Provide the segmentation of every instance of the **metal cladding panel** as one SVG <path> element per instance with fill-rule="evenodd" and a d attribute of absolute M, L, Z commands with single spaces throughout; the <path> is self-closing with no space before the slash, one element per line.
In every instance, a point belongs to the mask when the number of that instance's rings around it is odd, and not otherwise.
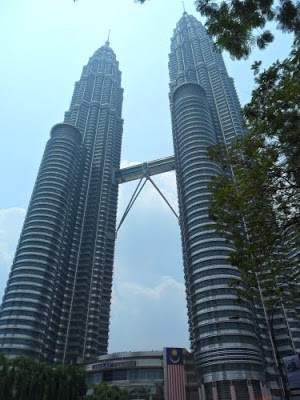
<path fill-rule="evenodd" d="M 121 85 L 121 75 L 115 55 L 108 42 L 97 50 L 83 70 L 80 80 L 76 83 L 69 111 L 65 115 L 65 123 L 54 126 L 41 165 L 16 254 L 1 311 L 0 352 L 13 355 L 22 354 L 51 361 L 71 361 L 94 358 L 107 352 L 116 220 L 118 185 L 113 179 L 114 172 L 119 170 L 123 122 L 121 115 L 123 92 Z"/>
<path fill-rule="evenodd" d="M 47 143 L 28 209 L 7 285 L 0 313 L 1 326 L 0 331 L 0 351 L 8 355 L 24 355 L 43 358 L 47 352 L 47 348 L 54 347 L 62 310 L 65 281 L 68 271 L 65 266 L 69 262 L 71 250 L 71 244 L 68 238 L 74 229 L 76 210 L 78 202 L 78 183 L 80 179 L 78 168 L 78 162 L 83 155 L 80 140 L 80 135 L 77 129 L 66 124 L 59 124 L 52 131 L 51 139 Z"/>
<path fill-rule="evenodd" d="M 233 85 L 227 73 L 221 56 L 213 51 L 213 44 L 202 26 L 195 18 L 185 13 L 177 25 L 172 39 L 169 65 L 170 75 L 170 98 L 180 216 L 180 220 L 191 342 L 197 367 L 204 382 L 227 379 L 263 379 L 263 362 L 251 306 L 246 303 L 238 304 L 235 292 L 229 285 L 233 277 L 239 279 L 239 272 L 227 262 L 232 247 L 216 232 L 209 218 L 210 193 L 208 186 L 212 178 L 220 173 L 220 167 L 209 159 L 206 148 L 221 141 L 227 143 L 242 132 L 236 95 L 231 92 Z"/>
<path fill-rule="evenodd" d="M 121 75 L 115 55 L 107 42 L 106 45 L 97 50 L 83 70 L 81 78 L 75 87 L 70 109 L 66 115 L 66 121 L 70 121 L 81 131 L 84 144 L 87 152 L 85 164 L 83 168 L 83 182 L 80 195 L 81 200 L 77 216 L 78 230 L 73 242 L 73 255 L 74 287 L 69 299 L 70 307 L 66 322 L 66 333 L 64 354 L 65 358 L 71 359 L 79 355 L 84 359 L 94 358 L 107 352 L 114 250 L 116 217 L 118 193 L 118 185 L 113 179 L 113 173 L 120 168 L 120 159 L 123 121 L 121 117 L 121 112 L 123 93 L 121 86 Z"/>
<path fill-rule="evenodd" d="M 274 393 L 280 389 L 276 381 L 276 370 L 270 337 L 270 333 L 267 328 L 262 304 L 237 303 L 235 293 L 229 286 L 233 278 L 239 278 L 239 272 L 227 262 L 231 246 L 215 232 L 208 215 L 210 195 L 207 185 L 214 174 L 218 174 L 218 166 L 213 166 L 205 151 L 205 146 L 219 142 L 229 149 L 233 141 L 244 134 L 240 112 L 240 104 L 234 85 L 233 79 L 228 76 L 221 54 L 214 51 L 212 39 L 208 36 L 204 27 L 194 17 L 184 13 L 177 25 L 171 40 L 171 50 L 169 58 L 170 88 L 170 97 L 177 178 L 183 253 L 185 272 L 191 342 L 199 370 L 205 382 L 227 379 L 249 379 L 255 382 L 267 380 Z M 279 353 L 283 357 L 299 351 L 299 322 L 297 318 L 298 308 L 296 304 L 293 310 L 286 310 L 282 305 L 274 313 L 274 330 Z M 205 121 L 206 112 L 199 100 L 199 111 L 195 110 L 195 93 L 188 93 L 187 84 L 199 84 L 205 93 L 206 103 L 210 116 L 210 122 Z M 295 248 L 290 257 L 296 256 L 299 251 Z"/>

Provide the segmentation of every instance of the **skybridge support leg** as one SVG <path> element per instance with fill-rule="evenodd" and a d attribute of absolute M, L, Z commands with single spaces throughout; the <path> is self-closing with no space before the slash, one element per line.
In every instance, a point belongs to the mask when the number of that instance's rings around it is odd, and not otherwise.
<path fill-rule="evenodd" d="M 116 237 L 120 228 L 127 216 L 137 198 L 144 187 L 148 179 L 169 207 L 178 220 L 179 219 L 178 215 L 167 199 L 155 183 L 147 173 L 147 168 L 146 166 L 144 172 L 143 176 L 144 175 L 140 180 L 130 200 L 120 221 L 116 230 Z M 145 179 L 143 183 L 142 182 L 143 179 Z"/>
<path fill-rule="evenodd" d="M 151 178 L 150 176 L 146 175 L 145 174 L 146 179 L 148 179 L 152 184 L 164 200 L 167 204 L 173 213 L 176 217 L 178 220 L 179 218 L 179 216 L 178 215 L 166 198 L 163 194 L 158 187 Z"/>

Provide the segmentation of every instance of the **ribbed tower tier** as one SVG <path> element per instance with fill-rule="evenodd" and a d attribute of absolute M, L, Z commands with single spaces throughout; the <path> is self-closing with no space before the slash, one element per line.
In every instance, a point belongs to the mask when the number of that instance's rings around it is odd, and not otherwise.
<path fill-rule="evenodd" d="M 208 158 L 207 147 L 222 141 L 228 146 L 233 138 L 243 134 L 240 117 L 239 103 L 231 80 L 228 76 L 221 55 L 213 51 L 213 43 L 200 23 L 195 18 L 184 13 L 177 25 L 171 43 L 171 52 L 169 58 L 170 84 L 170 99 L 180 215 L 180 220 L 191 343 L 197 367 L 200 374 L 202 387 L 206 400 L 215 399 L 218 393 L 220 399 L 233 399 L 233 394 L 238 399 L 250 399 L 252 391 L 261 396 L 265 376 L 263 371 L 264 365 L 253 313 L 249 303 L 238 303 L 235 291 L 229 286 L 232 279 L 240 277 L 238 270 L 228 263 L 228 256 L 232 248 L 214 229 L 209 218 L 210 193 L 208 187 L 212 177 L 219 173 L 219 167 Z"/>
<path fill-rule="evenodd" d="M 51 138 L 47 144 L 15 257 L 0 313 L 0 352 L 11 356 L 22 354 L 49 361 L 61 361 L 66 362 L 91 359 L 107 352 L 115 237 L 118 186 L 113 177 L 120 166 L 120 159 L 123 121 L 121 115 L 123 92 L 121 85 L 121 75 L 115 55 L 108 42 L 97 50 L 83 70 L 80 80 L 76 83 L 70 108 L 65 117 L 65 123 L 56 125 L 51 132 Z"/>

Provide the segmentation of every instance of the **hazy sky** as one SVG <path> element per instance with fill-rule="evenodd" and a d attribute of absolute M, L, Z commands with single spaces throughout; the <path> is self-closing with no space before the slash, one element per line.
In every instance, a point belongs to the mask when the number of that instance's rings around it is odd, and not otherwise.
<path fill-rule="evenodd" d="M 2 297 L 16 245 L 45 145 L 51 128 L 54 124 L 63 120 L 64 112 L 68 109 L 75 81 L 79 79 L 82 68 L 97 48 L 105 43 L 109 28 L 111 32 L 110 42 L 120 64 L 124 94 L 123 112 L 124 126 L 122 160 L 124 167 L 132 162 L 142 162 L 173 154 L 168 99 L 168 54 L 172 32 L 183 11 L 181 0 L 152 0 L 143 5 L 137 4 L 132 0 L 80 0 L 75 3 L 71 0 L 16 0 L 0 3 L 0 125 L 1 129 L 0 146 L 0 297 Z M 111 320 L 110 351 L 159 349 L 166 345 L 189 347 L 179 230 L 178 221 L 148 183 L 122 226 L 117 239 Z M 242 105 L 249 101 L 253 84 L 253 79 L 250 67 L 254 60 L 262 59 L 264 67 L 289 53 L 292 38 L 280 34 L 273 45 L 263 52 L 254 52 L 250 60 L 233 62 L 225 53 L 224 57 L 229 75 L 233 77 Z M 177 199 L 174 174 L 169 173 L 155 179 L 175 208 Z M 136 183 L 120 186 L 119 219 L 126 206 Z M 185 0 L 186 11 L 201 19 L 194 10 L 194 0 Z"/>

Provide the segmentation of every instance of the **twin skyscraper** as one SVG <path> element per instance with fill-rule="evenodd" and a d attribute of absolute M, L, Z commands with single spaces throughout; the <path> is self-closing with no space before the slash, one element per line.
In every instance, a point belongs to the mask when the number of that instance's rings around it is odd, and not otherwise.
<path fill-rule="evenodd" d="M 43 157 L 16 252 L 0 312 L 0 352 L 9 356 L 24 355 L 51 362 L 68 362 L 80 358 L 87 361 L 107 352 L 108 342 L 118 195 L 118 183 L 116 175 L 120 169 L 122 134 L 122 101 L 121 74 L 115 55 L 107 41 L 89 60 L 75 86 L 70 108 L 66 113 L 64 122 L 53 126 Z M 178 193 L 183 256 L 191 345 L 200 378 L 199 382 L 206 400 L 215 399 L 233 387 L 238 399 L 262 396 L 271 388 L 275 394 L 278 389 L 271 346 L 262 313 L 247 302 L 238 303 L 234 290 L 229 286 L 232 278 L 240 278 L 239 271 L 228 263 L 228 256 L 232 248 L 213 228 L 207 229 L 210 193 L 207 187 L 212 177 L 219 174 L 221 168 L 207 156 L 207 146 L 221 142 L 230 147 L 231 142 L 244 134 L 241 124 L 240 107 L 233 81 L 228 75 L 221 55 L 213 50 L 213 42 L 197 19 L 185 12 L 174 30 L 169 58 L 170 90 L 170 102 Z M 290 315 L 286 314 L 287 325 L 280 314 L 275 322 L 278 326 L 278 348 L 281 355 L 290 354 L 292 347 L 300 350 L 299 327 Z"/>

